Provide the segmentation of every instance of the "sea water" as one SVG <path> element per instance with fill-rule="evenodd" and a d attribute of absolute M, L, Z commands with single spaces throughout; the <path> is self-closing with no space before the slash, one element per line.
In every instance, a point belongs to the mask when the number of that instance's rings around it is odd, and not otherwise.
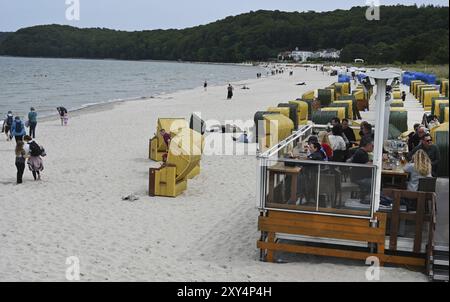
<path fill-rule="evenodd" d="M 84 59 L 60 59 L 0 57 L 0 124 L 9 109 L 16 115 L 25 117 L 31 107 L 35 108 L 40 117 L 56 114 L 56 107 L 63 106 L 70 110 L 79 109 L 88 106 L 122 100 L 134 100 L 202 86 L 205 80 L 211 85 L 224 85 L 234 81 L 239 81 L 256 77 L 256 73 L 263 70 L 259 67 L 223 64 L 209 64 L 151 61 L 88 60 Z"/>

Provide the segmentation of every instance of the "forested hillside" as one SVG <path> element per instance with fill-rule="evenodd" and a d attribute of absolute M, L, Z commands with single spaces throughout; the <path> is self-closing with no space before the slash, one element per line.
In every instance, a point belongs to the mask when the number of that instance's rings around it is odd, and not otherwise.
<path fill-rule="evenodd" d="M 0 55 L 45 57 L 102 58 L 129 59 L 138 60 L 145 59 L 226 62 L 258 61 L 276 57 L 280 51 L 291 50 L 297 47 L 303 50 L 315 50 L 329 48 L 342 49 L 341 61 L 351 61 L 355 58 L 363 58 L 369 63 L 414 63 L 420 61 L 437 64 L 448 63 L 449 31 L 449 7 L 383 6 L 381 10 L 381 19 L 377 21 L 368 21 L 365 17 L 366 7 L 355 7 L 349 10 L 338 10 L 323 13 L 303 12 L 257 11 L 226 18 L 209 24 L 180 30 L 159 30 L 128 32 L 99 28 L 81 29 L 68 26 L 54 25 L 37 26 L 23 29 L 7 36 L 0 45 Z"/>

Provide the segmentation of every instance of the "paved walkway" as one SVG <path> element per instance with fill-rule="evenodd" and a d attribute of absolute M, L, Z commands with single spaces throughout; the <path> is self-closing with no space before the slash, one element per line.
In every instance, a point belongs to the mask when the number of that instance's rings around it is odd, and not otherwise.
<path fill-rule="evenodd" d="M 445 178 L 438 178 L 436 190 L 437 196 L 437 221 L 435 239 L 437 245 L 449 245 L 449 177 Z M 401 90 L 407 92 L 407 97 L 404 103 L 404 107 L 408 113 L 408 127 L 412 130 L 415 123 L 421 123 L 425 112 L 423 107 L 409 90 L 409 86 L 405 85 L 401 85 Z M 375 113 L 373 109 L 375 108 L 375 92 L 369 102 L 369 107 L 371 111 L 361 113 L 363 120 L 369 121 L 369 123 L 374 124 L 375 120 Z"/>

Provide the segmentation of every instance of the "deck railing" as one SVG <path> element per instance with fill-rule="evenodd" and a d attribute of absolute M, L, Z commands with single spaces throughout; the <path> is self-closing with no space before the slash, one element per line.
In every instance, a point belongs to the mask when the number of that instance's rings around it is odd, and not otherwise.
<path fill-rule="evenodd" d="M 302 127 L 290 136 L 268 150 L 258 155 L 257 205 L 260 211 L 272 210 L 303 213 L 371 219 L 374 213 L 374 200 L 375 196 L 374 187 L 376 166 L 369 164 L 356 164 L 339 162 L 306 160 L 285 158 L 284 155 L 293 150 L 296 145 L 301 144 L 307 137 L 313 133 L 313 128 L 310 124 Z"/>

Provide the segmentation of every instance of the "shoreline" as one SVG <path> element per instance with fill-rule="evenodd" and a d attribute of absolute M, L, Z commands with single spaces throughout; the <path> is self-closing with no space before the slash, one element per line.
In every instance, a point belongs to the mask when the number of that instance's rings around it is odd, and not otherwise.
<path fill-rule="evenodd" d="M 198 89 L 202 90 L 204 88 L 202 86 L 198 86 L 192 88 L 175 90 L 167 93 L 163 92 L 149 97 L 135 97 L 116 100 L 104 101 L 102 102 L 86 104 L 78 108 L 68 110 L 69 118 L 76 117 L 86 114 L 102 112 L 112 110 L 117 105 L 131 102 L 144 101 L 149 101 L 163 99 L 165 96 L 169 98 L 173 95 Z M 45 122 L 54 121 L 54 119 L 59 119 L 59 116 L 57 112 L 53 114 L 46 114 L 38 117 L 38 122 L 45 123 Z M 260 79 L 256 79 L 250 78 L 229 83 L 235 86 L 247 85 L 247 81 L 248 82 L 252 80 L 260 81 L 264 79 L 269 79 L 270 77 L 264 76 Z M 218 85 L 208 85 L 208 89 L 222 87 L 226 87 L 228 84 L 222 84 Z M 3 118 L 0 122 L 0 126 L 3 124 Z"/>
<path fill-rule="evenodd" d="M 77 116 L 85 112 L 93 112 L 102 111 L 112 107 L 113 104 L 118 104 L 126 102 L 132 102 L 142 100 L 148 100 L 161 98 L 161 96 L 168 95 L 180 92 L 204 87 L 200 85 L 192 87 L 186 88 L 187 87 L 167 91 L 155 92 L 154 94 L 147 96 L 128 96 L 116 99 L 103 100 L 96 102 L 91 101 L 87 103 L 76 106 L 72 108 L 68 108 L 67 103 L 65 106 L 71 115 Z M 220 65 L 224 66 L 247 67 L 265 69 L 263 66 L 250 66 L 238 63 L 225 63 L 203 62 L 189 62 L 185 61 L 181 62 L 164 60 L 130 60 L 108 59 L 71 58 L 59 58 L 37 57 L 0 56 L 0 58 L 38 59 L 57 60 L 83 60 L 129 62 L 167 63 L 174 64 L 182 63 L 182 64 L 205 65 Z M 58 113 L 53 113 L 53 109 L 50 111 L 37 111 L 43 113 L 39 115 L 38 119 L 43 122 L 50 120 Z M 208 88 L 225 85 L 228 83 L 237 83 L 243 81 L 248 81 L 254 78 L 248 78 L 233 82 L 226 82 L 215 84 L 216 85 L 209 84 Z M 23 111 L 23 119 L 26 120 L 28 109 Z M 3 123 L 3 115 L 0 118 L 0 127 Z M 4 113 L 6 116 L 6 109 Z"/>
<path fill-rule="evenodd" d="M 244 63 L 246 62 L 238 63 L 215 62 L 191 61 L 165 60 L 157 60 L 149 59 L 139 60 L 131 59 L 127 60 L 127 59 L 103 58 L 87 58 L 79 57 L 81 58 L 71 57 L 36 57 L 18 56 L 4 55 L 0 55 L 0 58 L 4 57 L 5 58 L 17 58 L 40 59 L 44 59 L 67 60 L 88 60 L 107 61 L 130 62 L 143 62 L 178 63 L 196 64 L 215 65 L 231 66 L 248 67 L 256 67 L 260 66 L 262 62 L 258 62 L 258 65 L 249 65 Z M 284 63 L 275 63 L 278 64 L 286 64 Z M 271 62 L 267 62 L 268 65 Z"/>

